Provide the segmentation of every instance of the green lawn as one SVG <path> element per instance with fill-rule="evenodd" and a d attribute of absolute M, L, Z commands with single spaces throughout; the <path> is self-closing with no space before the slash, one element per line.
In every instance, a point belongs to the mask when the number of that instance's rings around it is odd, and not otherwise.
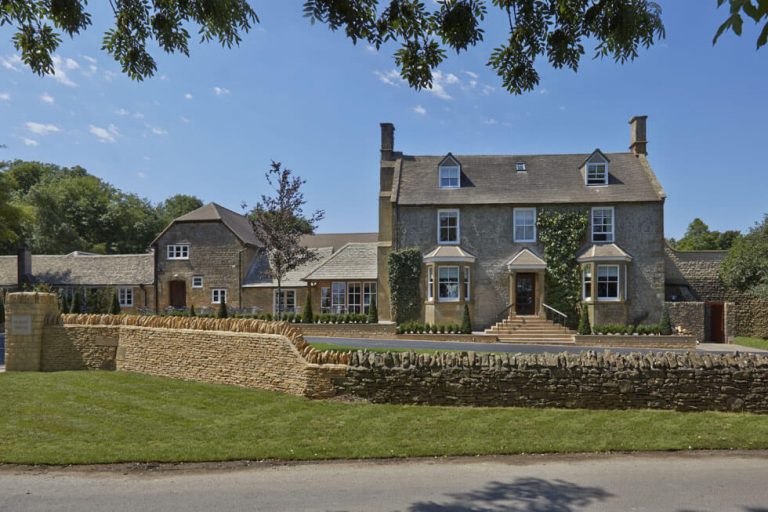
<path fill-rule="evenodd" d="M 371 352 L 399 352 L 432 353 L 441 353 L 452 352 L 448 350 L 426 349 L 394 348 L 379 348 L 365 347 L 364 350 Z M 317 342 L 314 341 L 309 344 L 316 349 L 322 351 L 352 351 L 363 350 L 363 348 L 351 347 L 329 343 Z M 495 352 L 490 348 L 486 351 L 474 351 L 479 353 L 488 352 L 490 353 Z"/>
<path fill-rule="evenodd" d="M 768 448 L 768 416 L 716 413 L 683 413 L 660 411 L 599 411 L 495 408 L 461 408 L 377 405 L 310 400 L 269 392 L 187 382 L 128 373 L 96 372 L 0 373 L 0 462 L 13 463 L 69 464 L 135 461 L 199 461 L 253 459 L 315 459 L 563 452 L 621 451 L 630 450 L 743 449 Z"/>
<path fill-rule="evenodd" d="M 762 349 L 768 350 L 768 340 L 762 338 L 752 337 L 736 337 L 735 342 L 736 344 L 753 348 Z"/>

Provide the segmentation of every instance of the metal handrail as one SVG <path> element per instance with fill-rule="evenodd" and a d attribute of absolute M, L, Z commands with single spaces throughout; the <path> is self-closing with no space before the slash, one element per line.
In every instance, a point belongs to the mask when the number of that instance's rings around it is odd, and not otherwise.
<path fill-rule="evenodd" d="M 547 309 L 555 313 L 561 317 L 560 321 L 562 325 L 566 325 L 566 323 L 568 316 L 562 312 L 542 302 L 542 306 Z M 556 319 L 555 322 L 557 322 Z"/>
<path fill-rule="evenodd" d="M 515 304 L 511 303 L 498 313 L 496 318 L 497 322 L 503 319 L 505 314 L 506 313 L 507 313 L 509 309 L 515 306 Z"/>

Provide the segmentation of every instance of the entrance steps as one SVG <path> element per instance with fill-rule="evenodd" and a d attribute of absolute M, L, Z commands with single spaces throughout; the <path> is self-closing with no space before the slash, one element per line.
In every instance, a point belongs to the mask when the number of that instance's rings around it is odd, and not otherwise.
<path fill-rule="evenodd" d="M 497 336 L 499 342 L 553 344 L 574 344 L 574 331 L 539 316 L 513 316 L 499 322 L 493 326 L 485 330 L 485 334 Z"/>

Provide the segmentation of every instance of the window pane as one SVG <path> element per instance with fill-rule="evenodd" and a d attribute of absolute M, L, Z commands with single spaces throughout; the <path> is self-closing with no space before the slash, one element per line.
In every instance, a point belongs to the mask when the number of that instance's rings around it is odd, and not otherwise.
<path fill-rule="evenodd" d="M 459 267 L 438 267 L 438 281 L 439 299 L 459 299 Z"/>
<path fill-rule="evenodd" d="M 459 167 L 455 166 L 440 166 L 440 187 L 447 188 L 459 188 L 459 178 L 460 176 Z"/>
<path fill-rule="evenodd" d="M 439 214 L 439 242 L 458 242 L 458 211 L 441 211 Z"/>

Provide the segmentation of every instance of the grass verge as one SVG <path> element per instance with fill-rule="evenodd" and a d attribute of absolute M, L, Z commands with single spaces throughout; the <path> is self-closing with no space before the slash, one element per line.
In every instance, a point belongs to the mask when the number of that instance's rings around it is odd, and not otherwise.
<path fill-rule="evenodd" d="M 2 373 L 0 377 L 0 463 L 65 464 L 128 462 L 210 461 L 248 459 L 314 460 L 318 459 L 572 452 L 710 449 L 768 449 L 768 416 L 724 413 L 683 413 L 667 411 L 605 411 L 497 408 L 461 408 L 382 405 L 311 400 L 270 392 L 196 383 L 120 372 L 64 372 L 56 373 Z"/>
<path fill-rule="evenodd" d="M 462 352 L 462 350 L 430 349 L 422 349 L 374 347 L 353 347 L 329 343 L 311 341 L 310 345 L 316 349 L 322 351 L 350 351 L 365 350 L 369 352 L 378 352 L 382 353 L 389 352 L 410 352 L 430 354 L 436 353 L 457 352 Z M 482 351 L 478 350 L 474 352 L 481 353 L 488 352 L 493 354 L 493 350 Z"/>
<path fill-rule="evenodd" d="M 768 339 L 759 338 L 755 337 L 736 337 L 735 342 L 736 344 L 753 348 L 762 349 L 768 350 Z"/>

